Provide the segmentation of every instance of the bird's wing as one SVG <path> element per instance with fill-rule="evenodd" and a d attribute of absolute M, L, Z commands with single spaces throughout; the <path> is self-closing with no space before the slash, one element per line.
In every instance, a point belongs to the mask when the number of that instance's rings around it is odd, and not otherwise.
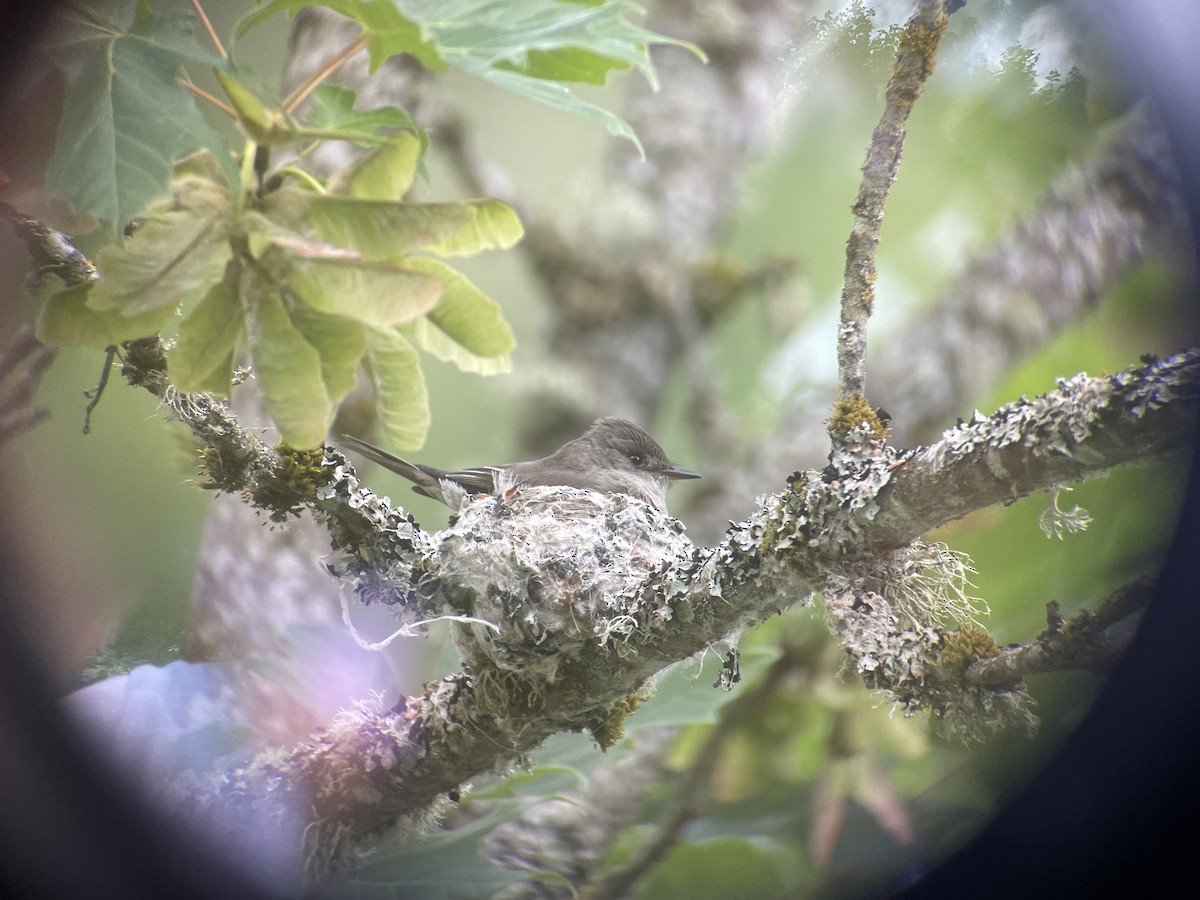
<path fill-rule="evenodd" d="M 472 493 L 493 493 L 495 488 L 496 469 L 492 467 L 475 467 L 461 470 L 445 472 L 440 472 L 440 477 L 456 482 Z"/>

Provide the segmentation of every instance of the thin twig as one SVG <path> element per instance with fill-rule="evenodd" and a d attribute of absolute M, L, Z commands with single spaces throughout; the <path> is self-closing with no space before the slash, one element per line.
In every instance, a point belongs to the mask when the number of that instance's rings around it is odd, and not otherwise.
<path fill-rule="evenodd" d="M 178 78 L 178 82 L 190 92 L 199 97 L 211 103 L 231 118 L 235 120 L 239 117 L 233 107 L 196 85 L 189 78 Z"/>
<path fill-rule="evenodd" d="M 369 38 L 364 30 L 354 41 L 324 64 L 283 101 L 283 110 L 290 114 L 307 98 L 309 94 L 327 79 L 329 75 L 338 69 L 368 44 Z"/>
<path fill-rule="evenodd" d="M 1048 628 L 1032 642 L 1004 647 L 995 655 L 977 660 L 966 669 L 965 676 L 970 683 L 988 686 L 997 686 L 1018 682 L 1028 675 L 1065 670 L 1101 670 L 1107 668 L 1127 647 L 1135 632 L 1133 628 L 1119 627 L 1151 602 L 1156 581 L 1153 576 L 1143 576 L 1116 589 L 1093 610 L 1084 609 L 1068 620 L 1063 619 L 1057 601 L 1047 603 Z"/>
<path fill-rule="evenodd" d="M 222 44 L 203 8 L 199 0 L 191 0 L 191 4 L 199 17 L 216 49 L 222 59 L 228 59 L 228 54 Z"/>
<path fill-rule="evenodd" d="M 89 434 L 91 414 L 99 403 L 107 385 L 118 350 L 117 345 L 109 345 L 106 349 L 106 356 L 100 377 L 97 386 L 93 389 L 84 392 L 84 396 L 90 400 L 85 412 L 85 422 L 83 428 L 83 434 Z"/>
<path fill-rule="evenodd" d="M 875 258 L 886 199 L 897 172 L 905 137 L 905 125 L 912 108 L 933 68 L 937 47 L 948 20 L 945 0 L 920 0 L 917 10 L 904 26 L 894 71 L 887 88 L 883 114 L 875 129 L 862 167 L 863 177 L 857 197 L 852 207 L 854 222 L 848 242 L 838 337 L 839 398 L 846 399 L 863 395 L 865 390 L 866 324 L 873 310 L 876 273 Z"/>

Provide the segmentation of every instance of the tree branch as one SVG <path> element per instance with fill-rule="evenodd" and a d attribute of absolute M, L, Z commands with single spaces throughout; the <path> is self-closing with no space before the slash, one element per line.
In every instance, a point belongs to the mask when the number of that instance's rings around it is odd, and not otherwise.
<path fill-rule="evenodd" d="M 876 547 L 901 546 L 930 529 L 997 502 L 1012 500 L 1051 485 L 1082 480 L 1114 466 L 1185 450 L 1195 445 L 1196 405 L 1200 395 L 1200 358 L 1195 351 L 1185 351 L 1163 360 L 1147 358 L 1144 365 L 1112 376 L 1090 377 L 1083 374 L 1059 380 L 1060 390 L 1006 404 L 990 417 L 979 414 L 947 431 L 940 441 L 912 452 L 879 497 L 880 510 L 869 528 L 868 543 Z"/>
<path fill-rule="evenodd" d="M 1083 609 L 1069 620 L 1064 620 L 1057 601 L 1047 603 L 1047 629 L 1032 642 L 999 648 L 996 653 L 970 662 L 963 676 L 971 683 L 988 686 L 999 686 L 1017 683 L 1028 675 L 1075 669 L 1098 671 L 1106 670 L 1126 648 L 1134 632 L 1132 627 L 1127 627 L 1129 619 L 1148 605 L 1153 596 L 1157 579 L 1147 576 L 1135 580 L 1114 591 L 1093 610 Z"/>
<path fill-rule="evenodd" d="M 1019 685 L 946 664 L 949 637 L 889 585 L 913 583 L 909 542 L 933 525 L 998 501 L 1184 447 L 1198 394 L 1196 358 L 1187 355 L 1111 378 L 1073 379 L 1052 395 L 1015 404 L 952 430 L 937 444 L 903 456 L 868 434 L 846 434 L 862 451 L 820 473 L 796 474 L 788 490 L 768 497 L 711 549 L 694 548 L 670 521 L 619 497 L 597 498 L 549 488 L 470 503 L 455 526 L 433 537 L 365 489 L 335 450 L 318 455 L 265 447 L 212 398 L 170 391 L 158 342 L 135 342 L 126 358 L 126 376 L 150 390 L 204 441 L 203 466 L 213 488 L 244 494 L 276 520 L 308 504 L 330 531 L 337 550 L 332 573 L 355 582 L 362 601 L 390 603 L 408 623 L 442 615 L 471 616 L 492 626 L 454 626 L 466 673 L 446 677 L 390 709 L 366 702 L 288 751 L 271 750 L 241 769 L 218 775 L 191 791 L 189 809 L 220 820 L 228 840 L 240 842 L 267 827 L 281 830 L 305 851 L 313 881 L 353 865 L 359 840 L 405 819 L 419 826 L 439 805 L 438 796 L 480 772 L 503 767 L 559 730 L 591 730 L 632 708 L 647 679 L 660 669 L 823 589 L 832 623 L 869 685 L 886 690 L 909 710 L 928 709 L 966 734 L 1031 717 Z M 653 411 L 668 373 L 697 333 L 691 273 L 729 204 L 702 191 L 680 190 L 683 176 L 664 179 L 639 213 L 649 225 L 609 240 L 592 268 L 576 253 L 567 278 L 561 248 L 547 242 L 538 265 L 565 312 L 557 336 L 559 349 L 588 369 L 614 375 L 605 411 Z M 844 394 L 862 392 L 862 361 L 882 203 L 898 165 L 904 118 L 928 72 L 945 17 L 944 4 L 927 0 L 918 14 L 934 15 L 907 47 L 914 82 L 895 76 L 856 208 L 858 245 L 847 254 L 847 275 L 858 279 L 843 316 L 851 327 L 840 379 Z M 696 158 L 693 135 L 672 121 L 658 165 Z M 727 50 L 753 57 L 767 44 L 746 37 Z M 738 136 L 727 150 L 736 163 L 745 155 Z M 717 172 L 739 171 L 722 158 Z M 703 183 L 722 183 L 707 168 Z M 641 253 L 618 252 L 636 242 Z"/>
<path fill-rule="evenodd" d="M 377 601 L 402 606 L 408 621 L 416 622 L 436 616 L 428 602 L 437 589 L 421 574 L 433 548 L 429 537 L 402 508 L 393 509 L 388 501 L 360 487 L 350 464 L 336 450 L 296 451 L 282 445 L 272 448 L 241 426 L 228 406 L 207 394 L 184 394 L 171 386 L 167 378 L 165 349 L 159 337 L 126 342 L 122 373 L 131 384 L 145 389 L 161 400 L 169 416 L 185 424 L 202 443 L 199 464 L 205 488 L 242 496 L 250 506 L 267 514 L 272 521 L 282 522 L 297 514 L 301 506 L 309 505 L 342 554 L 339 562 L 328 567 L 333 575 L 358 581 L 359 594 L 364 603 Z"/>
<path fill-rule="evenodd" d="M 886 91 L 884 112 L 873 133 L 862 168 L 863 178 L 853 206 L 854 224 L 848 241 L 837 345 L 839 398 L 843 400 L 865 394 L 866 325 L 874 306 L 875 260 L 886 199 L 897 173 L 905 137 L 905 126 L 910 112 L 934 66 L 938 44 L 949 20 L 943 0 L 919 0 L 916 11 L 903 28 L 895 67 Z"/>
<path fill-rule="evenodd" d="M 630 498 L 562 488 L 531 488 L 469 502 L 449 529 L 429 537 L 405 515 L 361 488 L 339 454 L 308 455 L 268 447 L 240 430 L 224 406 L 203 395 L 181 395 L 167 388 L 160 341 L 127 344 L 124 374 L 155 393 L 210 448 L 202 460 L 213 486 L 244 493 L 276 517 L 307 503 L 328 526 L 339 552 L 330 570 L 354 581 L 364 602 L 389 602 L 408 623 L 440 615 L 465 615 L 492 624 L 452 626 L 467 674 L 448 676 L 390 710 L 366 703 L 287 753 L 267 752 L 245 769 L 216 778 L 190 798 L 197 815 L 218 816 L 227 835 L 285 820 L 303 841 L 314 878 L 353 865 L 358 840 L 402 819 L 421 820 L 440 795 L 480 772 L 509 763 L 558 730 L 595 730 L 633 709 L 646 680 L 660 670 L 823 590 L 831 624 L 869 686 L 888 691 L 906 710 L 929 709 L 950 729 L 968 736 L 1033 717 L 1020 687 L 979 684 L 945 662 L 949 647 L 962 659 L 985 655 L 967 630 L 943 633 L 936 624 L 938 613 L 970 615 L 953 601 L 963 564 L 943 548 L 905 544 L 934 525 L 1004 499 L 1186 447 L 1200 392 L 1200 356 L 1186 353 L 1108 377 L 1064 379 L 1059 390 L 966 423 L 932 446 L 905 455 L 868 436 L 846 467 L 792 475 L 790 490 L 762 499 L 757 510 L 710 549 L 693 547 L 676 521 Z"/>

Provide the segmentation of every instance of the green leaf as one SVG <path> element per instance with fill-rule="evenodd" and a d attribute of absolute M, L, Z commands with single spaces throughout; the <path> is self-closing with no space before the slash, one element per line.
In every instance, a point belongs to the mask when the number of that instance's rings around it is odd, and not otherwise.
<path fill-rule="evenodd" d="M 147 41 L 164 51 L 178 56 L 181 61 L 223 70 L 228 68 L 228 61 L 217 53 L 207 35 L 197 36 L 198 19 L 192 12 L 177 10 L 151 12 L 146 4 L 139 4 L 141 8 L 131 16 L 127 13 L 123 18 L 132 24 L 127 33 L 130 38 Z M 103 37 L 112 38 L 112 33 L 105 32 Z"/>
<path fill-rule="evenodd" d="M 234 368 L 235 350 L 231 350 L 208 374 L 206 378 L 196 382 L 195 391 L 224 397 L 228 397 L 231 393 Z"/>
<path fill-rule="evenodd" d="M 719 654 L 706 654 L 701 657 L 700 663 L 685 661 L 675 664 L 657 677 L 653 696 L 628 717 L 624 728 L 629 735 L 643 727 L 687 725 L 716 722 L 721 708 L 727 703 L 740 697 L 738 690 L 727 691 L 712 687 L 723 661 Z M 740 666 L 743 686 L 752 681 L 779 656 L 779 648 L 774 645 L 754 645 L 745 648 L 740 657 Z"/>
<path fill-rule="evenodd" d="M 225 141 L 197 107 L 193 97 L 177 80 L 179 66 L 186 60 L 196 60 L 221 68 L 225 63 L 202 49 L 193 36 L 193 17 L 187 14 L 148 14 L 125 32 L 103 32 L 80 44 L 87 50 L 78 68 L 73 66 L 54 154 L 47 170 L 47 185 L 68 197 L 75 209 L 107 222 L 127 222 L 167 189 L 174 159 L 201 146 L 210 148 L 231 185 L 238 181 Z"/>
<path fill-rule="evenodd" d="M 656 85 L 647 49 L 650 43 L 686 44 L 645 30 L 628 22 L 625 15 L 640 8 L 625 0 L 587 5 L 563 0 L 523 0 L 519 3 L 499 3 L 494 0 L 396 0 L 398 6 L 412 19 L 423 24 L 445 61 L 475 75 L 504 61 L 517 66 L 531 77 L 562 77 L 556 73 L 567 63 L 555 60 L 555 53 L 564 50 L 584 50 L 593 57 L 591 65 L 597 70 L 637 66 Z M 528 56 L 535 50 L 542 55 L 532 63 Z M 591 71 L 588 80 L 595 80 L 599 71 Z M 575 57 L 575 66 L 583 64 L 582 58 Z"/>
<path fill-rule="evenodd" d="M 299 449 L 314 448 L 325 439 L 334 411 L 322 380 L 320 359 L 316 349 L 304 339 L 293 323 L 280 296 L 275 292 L 265 291 L 250 297 L 243 297 L 247 333 L 256 379 L 262 391 L 266 406 L 285 443 Z"/>
<path fill-rule="evenodd" d="M 334 250 L 344 258 L 360 258 L 360 255 L 344 248 L 338 248 L 324 242 L 305 238 L 299 231 L 305 226 L 303 220 L 311 194 L 305 191 L 283 188 L 268 195 L 269 203 L 264 203 L 262 211 L 248 210 L 237 218 L 235 234 L 245 235 L 251 257 L 260 259 L 279 244 L 289 247 L 295 245 L 300 253 L 319 255 L 322 247 L 327 248 L 327 255 L 333 255 Z"/>
<path fill-rule="evenodd" d="M 274 218 L 248 213 L 238 220 L 246 233 L 248 249 L 259 262 L 257 271 L 277 288 L 284 284 L 304 302 L 318 311 L 346 317 L 365 324 L 383 327 L 410 321 L 433 308 L 441 294 L 441 286 L 435 279 L 397 263 L 365 259 L 354 250 L 316 239 L 306 238 L 278 224 Z"/>
<path fill-rule="evenodd" d="M 417 449 L 423 444 L 428 429 L 430 417 L 427 392 L 417 350 L 394 329 L 369 329 L 367 333 L 367 359 L 370 376 L 375 388 L 377 411 L 385 433 L 391 442 L 402 449 Z"/>
<path fill-rule="evenodd" d="M 528 770 L 509 775 L 501 780 L 494 786 L 484 790 L 473 790 L 470 796 L 470 801 L 505 799 L 513 797 L 532 797 L 541 799 L 553 794 L 571 791 L 584 791 L 587 786 L 587 778 L 583 773 L 569 766 L 539 765 Z M 592 747 L 592 753 L 598 752 Z"/>
<path fill-rule="evenodd" d="M 169 210 L 148 215 L 133 235 L 122 244 L 107 245 L 98 253 L 96 262 L 102 276 L 89 297 L 89 307 L 99 311 L 120 309 L 127 315 L 135 315 L 177 302 L 187 293 L 197 288 L 204 289 L 219 279 L 232 252 L 225 237 L 223 223 L 216 215 L 190 210 Z"/>
<path fill-rule="evenodd" d="M 550 737 L 537 749 L 529 755 L 530 769 L 505 776 L 489 773 L 472 780 L 473 790 L 464 798 L 467 803 L 491 798 L 522 797 L 538 798 L 553 793 L 574 790 L 585 784 L 599 765 L 620 759 L 631 745 L 629 741 L 610 749 L 607 753 L 600 752 L 591 736 L 561 732 Z"/>
<path fill-rule="evenodd" d="M 40 314 L 36 329 L 38 339 L 47 345 L 101 349 L 125 341 L 155 335 L 175 316 L 175 306 L 163 306 L 140 315 L 126 316 L 120 311 L 96 311 L 86 306 L 91 285 L 80 285 L 57 292 L 48 299 Z"/>
<path fill-rule="evenodd" d="M 305 306 L 299 305 L 290 311 L 293 322 L 302 335 L 317 351 L 320 357 L 321 375 L 331 402 L 336 407 L 355 385 L 357 380 L 357 368 L 366 351 L 366 329 L 360 323 L 338 316 L 325 315 Z"/>
<path fill-rule="evenodd" d="M 329 183 L 329 194 L 369 200 L 399 201 L 411 186 L 425 144 L 408 133 L 401 133 L 335 175 Z"/>
<path fill-rule="evenodd" d="M 611 134 L 631 141 L 644 157 L 644 150 L 632 128 L 618 115 L 595 104 L 583 100 L 561 84 L 530 78 L 514 72 L 497 69 L 492 69 L 482 73 L 480 77 L 496 86 L 564 113 L 572 115 L 603 127 Z"/>
<path fill-rule="evenodd" d="M 703 60 L 703 53 L 693 45 L 640 28 L 627 20 L 628 14 L 641 8 L 627 0 L 583 4 L 569 0 L 522 0 L 516 3 L 485 0 L 328 0 L 322 4 L 360 23 L 368 37 L 372 68 L 393 54 L 410 53 L 430 69 L 441 70 L 447 63 L 525 97 L 605 126 L 612 133 L 632 140 L 641 149 L 631 128 L 618 115 L 577 98 L 558 81 L 603 84 L 610 71 L 637 67 L 655 88 L 658 82 L 647 49 L 654 44 L 671 44 L 689 49 Z M 278 11 L 293 13 L 311 4 L 303 0 L 274 0 L 247 16 L 239 27 L 239 34 Z"/>
<path fill-rule="evenodd" d="M 302 301 L 314 309 L 328 314 L 342 316 L 371 326 L 384 327 L 408 322 L 426 313 L 434 307 L 441 294 L 441 286 L 436 280 L 416 271 L 385 263 L 330 259 L 326 260 L 294 258 L 286 282 Z"/>
<path fill-rule="evenodd" d="M 405 112 L 393 106 L 384 106 L 369 110 L 360 111 L 353 109 L 357 95 L 352 90 L 328 84 L 321 84 L 312 92 L 312 110 L 308 120 L 315 127 L 323 130 L 328 135 L 339 133 L 345 135 L 344 139 L 357 143 L 361 146 L 374 146 L 374 142 L 364 142 L 360 136 L 379 138 L 394 130 L 407 129 L 419 138 L 419 146 L 422 153 L 427 145 L 428 139 L 425 131 Z M 394 196 L 397 200 L 407 187 Z"/>
<path fill-rule="evenodd" d="M 446 238 L 426 247 L 425 251 L 444 256 L 468 255 L 491 249 L 507 249 L 516 244 L 524 235 L 523 227 L 514 210 L 500 200 L 483 200 L 467 201 L 463 204 L 475 210 L 475 216 L 463 229 Z"/>
<path fill-rule="evenodd" d="M 181 390 L 187 392 L 197 391 L 227 394 L 230 388 L 228 371 L 225 367 L 243 330 L 243 314 L 236 297 L 223 282 L 214 285 L 180 325 L 178 338 L 167 354 L 168 374 L 172 383 Z"/>
<path fill-rule="evenodd" d="M 520 95 L 605 126 L 613 134 L 630 139 L 642 150 L 631 128 L 619 116 L 576 97 L 558 81 L 604 82 L 610 70 L 637 67 L 655 89 L 658 82 L 647 49 L 652 44 L 671 44 L 687 48 L 703 59 L 703 54 L 696 46 L 634 26 L 625 16 L 640 7 L 624 0 L 592 4 L 555 0 L 524 0 L 520 3 L 499 3 L 494 0 L 396 0 L 398 6 L 413 20 L 421 23 L 443 59 L 460 69 Z"/>
<path fill-rule="evenodd" d="M 515 339 L 498 303 L 487 296 L 459 272 L 436 260 L 421 258 L 410 258 L 405 265 L 436 278 L 442 285 L 441 301 L 424 317 L 404 326 L 404 332 L 419 346 L 439 359 L 453 363 L 463 371 L 486 375 L 508 372 L 511 368 L 510 354 L 515 347 Z"/>
<path fill-rule="evenodd" d="M 357 22 L 361 25 L 367 38 L 372 72 L 388 57 L 401 53 L 407 53 L 415 57 L 428 69 L 438 72 L 446 67 L 435 47 L 427 38 L 421 26 L 403 14 L 392 0 L 328 0 L 316 4 L 309 0 L 270 0 L 241 19 L 235 33 L 239 39 L 248 31 L 279 12 L 286 12 L 290 17 L 313 5 L 321 5 Z"/>
<path fill-rule="evenodd" d="M 334 244 L 351 248 L 369 259 L 390 259 L 449 240 L 467 229 L 478 214 L 472 203 L 460 202 L 428 203 L 410 203 L 370 200 L 325 195 L 312 197 L 305 218 L 322 237 Z"/>
<path fill-rule="evenodd" d="M 495 67 L 545 80 L 579 82 L 601 85 L 606 82 L 608 73 L 615 69 L 621 70 L 628 69 L 632 63 L 615 60 L 587 50 L 574 48 L 565 48 L 555 51 L 531 50 L 527 55 L 523 66 L 501 61 Z"/>
<path fill-rule="evenodd" d="M 490 249 L 505 249 L 515 244 L 525 233 L 513 209 L 497 200 L 453 201 L 436 203 L 405 203 L 326 195 L 314 195 L 307 199 L 305 219 L 324 238 L 333 244 L 351 248 L 369 259 L 395 259 L 419 249 L 445 256 L 466 255 Z"/>

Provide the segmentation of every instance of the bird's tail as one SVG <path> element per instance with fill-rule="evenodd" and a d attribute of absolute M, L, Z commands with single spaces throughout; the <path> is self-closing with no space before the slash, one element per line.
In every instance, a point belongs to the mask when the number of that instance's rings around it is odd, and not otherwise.
<path fill-rule="evenodd" d="M 432 481 L 435 485 L 437 480 L 417 466 L 399 457 L 358 438 L 347 434 L 341 434 L 339 438 L 339 443 L 372 461 L 408 479 L 419 486 L 427 486 Z"/>

